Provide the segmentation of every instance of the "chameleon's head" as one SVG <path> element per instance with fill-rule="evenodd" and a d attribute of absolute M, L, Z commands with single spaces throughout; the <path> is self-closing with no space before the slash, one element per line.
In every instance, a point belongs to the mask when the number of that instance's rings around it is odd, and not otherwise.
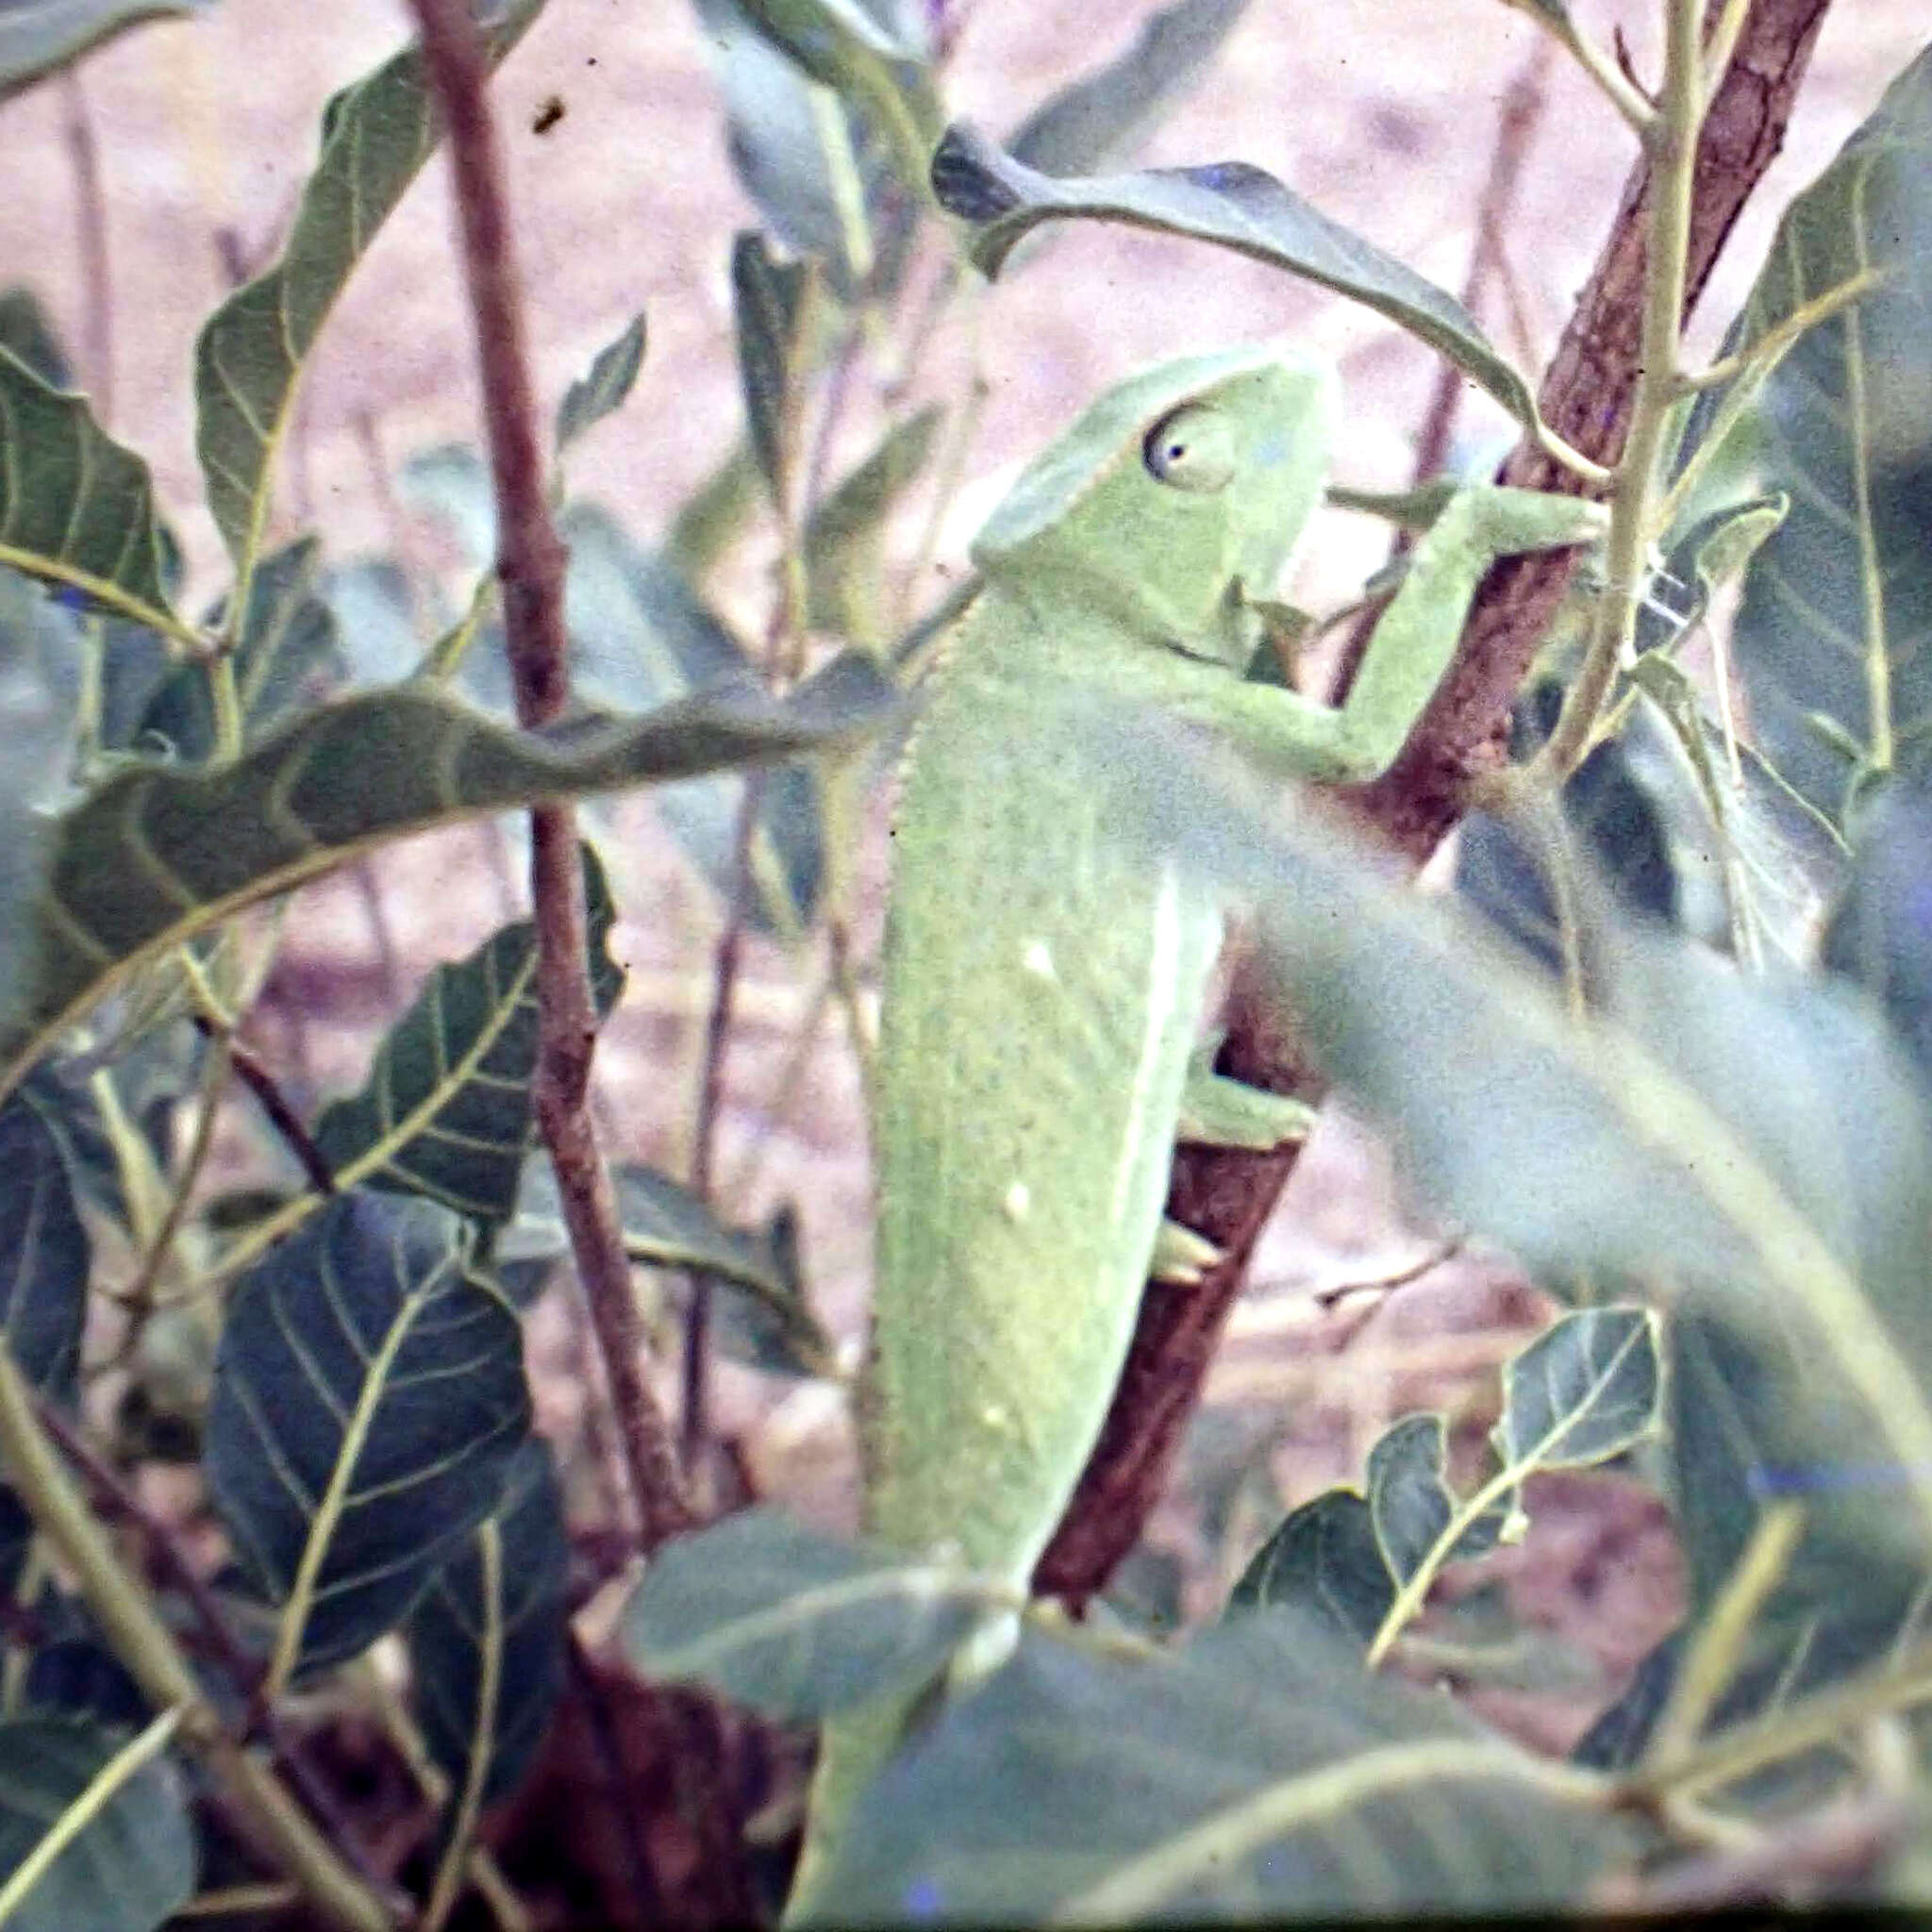
<path fill-rule="evenodd" d="M 988 577 L 1040 588 L 1057 583 L 1080 591 L 1135 630 L 1218 650 L 1239 591 L 1271 596 L 1324 486 L 1340 407 L 1338 380 L 1327 364 L 1277 348 L 1255 347 L 1183 358 L 1144 372 L 1107 392 L 1029 466 L 985 525 L 974 546 L 974 558 Z"/>

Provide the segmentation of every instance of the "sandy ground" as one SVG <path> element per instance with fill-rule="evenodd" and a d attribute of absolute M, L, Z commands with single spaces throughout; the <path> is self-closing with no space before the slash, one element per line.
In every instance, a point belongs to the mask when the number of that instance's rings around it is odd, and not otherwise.
<path fill-rule="evenodd" d="M 552 399 L 636 308 L 649 310 L 650 359 L 629 408 L 586 444 L 573 479 L 649 537 L 737 434 L 725 251 L 748 213 L 729 173 L 706 49 L 689 8 L 616 0 L 555 0 L 500 81 L 541 388 Z M 198 496 L 186 373 L 194 329 L 224 291 L 218 234 L 258 258 L 272 248 L 312 157 L 321 103 L 401 41 L 405 10 L 392 0 L 223 0 L 202 20 L 134 32 L 88 63 L 83 83 L 108 180 L 113 272 L 112 429 L 148 456 L 203 587 L 215 589 L 219 551 Z M 1500 97 L 1529 54 L 1534 29 L 1492 0 L 1362 0 L 1320 7 L 1257 0 L 1211 76 L 1150 145 L 1148 159 L 1256 161 L 1444 285 L 1461 285 Z M 1536 1312 L 1532 1301 L 1491 1263 L 1465 1261 L 1374 1307 L 1317 1310 L 1308 1288 L 1397 1266 L 1420 1247 L 1367 1141 L 1330 1126 L 1297 1174 L 1287 1219 L 1217 1383 L 1244 1454 L 1274 1441 L 1275 1485 L 1291 1500 L 1358 1470 L 1361 1452 L 1389 1417 L 1477 1383 Z M 1399 484 L 1431 374 L 1426 357 L 1377 319 L 1235 258 L 1123 230 L 1067 231 L 1047 260 L 988 293 L 978 325 L 990 394 L 953 552 L 1004 471 L 1081 396 L 1135 363 L 1176 349 L 1289 332 L 1337 356 L 1353 395 L 1346 480 Z M 314 516 L 340 558 L 389 541 L 379 474 L 418 449 L 475 435 L 475 393 L 441 170 L 433 165 L 372 251 L 316 354 L 282 512 Z M 755 947 L 720 1163 L 746 1212 L 798 1198 L 815 1285 L 849 1328 L 865 1281 L 866 1187 L 853 1065 L 833 1041 L 782 1115 L 772 1100 L 815 969 Z M 717 908 L 635 808 L 613 849 L 634 985 L 610 1034 L 604 1078 L 623 1153 L 682 1170 Z M 1559 60 L 1507 243 L 1522 317 L 1492 322 L 1506 346 L 1540 366 L 1613 209 L 1630 142 L 1610 110 Z M 1713 338 L 1745 289 L 1783 197 L 1820 169 L 1925 34 L 1914 0 L 1840 0 L 1826 27 L 1784 158 L 1739 232 L 1707 297 L 1699 334 Z M 358 891 L 341 882 L 307 893 L 291 924 L 283 1001 L 307 1007 L 301 1045 L 266 1035 L 300 1092 L 355 1084 L 391 998 Z M 950 108 L 997 130 L 1129 34 L 1149 7 L 976 0 L 947 91 Z M 48 87 L 0 108 L 8 181 L 0 204 L 0 281 L 27 280 L 77 341 L 83 307 L 62 89 Z M 505 914 L 488 848 L 470 834 L 392 855 L 380 882 L 403 981 L 471 946 Z M 727 1379 L 729 1413 L 757 1416 L 753 1465 L 775 1488 L 836 1509 L 842 1441 L 826 1391 L 805 1389 L 771 1405 L 744 1377 Z M 1654 1514 L 1633 1505 L 1616 1587 L 1668 1599 L 1668 1546 Z M 567 1334 L 541 1324 L 531 1338 L 550 1422 L 568 1432 L 582 1397 Z M 919 388 L 944 397 L 964 368 L 959 330 L 946 328 L 920 364 Z M 1645 10 L 1583 2 L 1575 10 L 1601 38 L 1623 20 L 1641 69 L 1648 53 Z M 1210 1581 L 1218 1557 L 1177 1521 L 1161 1537 Z M 541 137 L 531 123 L 553 93 L 568 114 Z"/>

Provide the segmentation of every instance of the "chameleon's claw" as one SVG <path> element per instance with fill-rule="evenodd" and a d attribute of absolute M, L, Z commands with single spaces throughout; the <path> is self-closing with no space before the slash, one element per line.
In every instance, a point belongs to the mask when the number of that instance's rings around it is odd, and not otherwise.
<path fill-rule="evenodd" d="M 1164 1218 L 1160 1224 L 1150 1266 L 1151 1279 L 1164 1286 L 1198 1287 L 1209 1270 L 1224 1258 L 1224 1251 L 1208 1239 L 1174 1221 Z"/>
<path fill-rule="evenodd" d="M 1205 1059 L 1191 1066 L 1175 1137 L 1183 1142 L 1263 1152 L 1306 1139 L 1316 1118 L 1315 1110 L 1304 1102 L 1213 1072 Z"/>

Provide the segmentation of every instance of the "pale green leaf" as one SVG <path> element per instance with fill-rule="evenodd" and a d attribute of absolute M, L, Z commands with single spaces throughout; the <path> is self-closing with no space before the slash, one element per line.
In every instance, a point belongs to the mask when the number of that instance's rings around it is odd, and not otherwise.
<path fill-rule="evenodd" d="M 128 27 L 149 19 L 193 16 L 208 10 L 213 0 L 0 0 L 0 99 L 66 63 Z"/>
<path fill-rule="evenodd" d="M 885 618 L 885 533 L 888 520 L 906 491 L 922 475 L 944 412 L 933 405 L 892 425 L 873 451 L 809 512 L 804 535 L 803 549 L 808 589 L 808 618 L 810 625 L 878 656 L 890 642 Z"/>
<path fill-rule="evenodd" d="M 1524 378 L 1497 353 L 1470 313 L 1448 293 L 1318 210 L 1260 169 L 1240 162 L 1059 180 L 1023 165 L 966 124 L 949 127 L 931 161 L 932 187 L 941 208 L 975 227 L 971 244 L 974 260 L 988 275 L 996 275 L 1014 245 L 1041 224 L 1072 217 L 1114 222 L 1213 242 L 1308 279 L 1382 313 L 1445 356 L 1522 423 L 1536 422 L 1535 403 Z"/>
<path fill-rule="evenodd" d="M 153 1932 L 185 1905 L 194 1890 L 199 1855 L 186 1790 L 175 1766 L 163 1757 L 140 1766 L 80 1829 L 6 1920 L 10 1932 Z M 0 1882 L 18 1870 L 46 1833 L 86 1792 L 127 1740 L 94 1724 L 64 1717 L 31 1715 L 0 1723 Z"/>
<path fill-rule="evenodd" d="M 646 345 L 646 318 L 641 310 L 619 335 L 597 354 L 587 375 L 572 383 L 559 406 L 555 431 L 555 444 L 559 456 L 583 433 L 622 408 L 635 385 L 642 366 Z"/>
<path fill-rule="evenodd" d="M 952 1566 L 867 1551 L 808 1529 L 773 1509 L 754 1509 L 667 1545 L 655 1557 L 624 1616 L 623 1643 L 628 1660 L 649 1678 L 698 1683 L 776 1718 L 811 1720 L 929 1680 L 1001 1597 L 988 1583 Z"/>
<path fill-rule="evenodd" d="M 304 360 L 356 265 L 437 143 L 441 130 L 418 54 L 412 47 L 331 99 L 325 109 L 321 156 L 300 199 L 283 255 L 274 267 L 231 295 L 203 326 L 195 350 L 196 443 L 213 517 L 244 581 L 266 530 L 273 473 Z M 486 34 L 490 58 L 500 61 L 534 19 L 543 0 L 517 0 Z"/>
<path fill-rule="evenodd" d="M 1070 84 L 1032 112 L 1005 143 L 1015 161 L 1044 174 L 1061 176 L 1091 172 L 1130 149 L 1196 81 L 1247 9 L 1249 0 L 1178 0 L 1148 17 L 1131 45 L 1113 60 Z"/>
<path fill-rule="evenodd" d="M 1768 378 L 1756 408 L 1766 430 L 1757 465 L 1764 488 L 1789 491 L 1791 512 L 1753 560 L 1732 641 L 1760 747 L 1807 802 L 1839 820 L 1859 775 L 1876 771 L 1926 772 L 1932 753 L 1932 557 L 1925 542 L 1927 482 L 1932 472 L 1932 51 L 1906 70 L 1827 170 L 1787 208 L 1763 272 L 1726 345 L 1744 353 L 1812 303 L 1869 270 L 1883 276 L 1875 291 L 1810 327 Z"/>
<path fill-rule="evenodd" d="M 802 401 L 799 381 L 811 270 L 807 261 L 782 262 L 774 256 L 760 232 L 748 230 L 735 236 L 730 262 L 741 392 L 749 436 L 773 501 L 782 508 L 789 506 Z"/>
<path fill-rule="evenodd" d="M 102 433 L 82 397 L 51 388 L 8 351 L 0 347 L 0 563 L 74 591 L 90 602 L 177 636 L 192 635 L 170 608 L 161 575 L 161 548 L 146 462 Z"/>
<path fill-rule="evenodd" d="M 137 964 L 214 926 L 239 908 L 296 886 L 380 843 L 450 821 L 543 800 L 692 775 L 733 764 L 772 761 L 862 737 L 894 710 L 896 696 L 866 662 L 841 658 L 782 704 L 743 684 L 719 689 L 634 719 L 584 718 L 538 734 L 510 731 L 435 689 L 408 687 L 345 698 L 311 710 L 227 766 L 205 773 L 148 768 L 125 770 L 61 817 L 48 833 L 46 877 L 32 901 L 0 906 L 0 922 L 32 922 L 30 973 L 0 1012 L 0 1084 L 10 1084 L 38 1045 Z"/>
<path fill-rule="evenodd" d="M 1487 1916 L 1570 1907 L 1626 1848 L 1625 1827 L 1604 1807 L 1567 1807 L 1540 1786 L 1538 1762 L 1464 1719 L 1446 1700 L 1362 1676 L 1357 1651 L 1306 1618 L 1275 1611 L 1222 1623 L 1174 1657 L 1137 1663 L 1028 1635 L 1010 1665 L 944 1709 L 862 1798 L 800 1924 L 927 1924 L 993 1925 L 1268 1923 L 1371 1916 L 1400 1923 L 1457 1911 Z"/>
<path fill-rule="evenodd" d="M 530 1429 L 518 1321 L 510 1307 L 472 1276 L 462 1224 L 441 1208 L 417 1199 L 362 1191 L 342 1195 L 242 1277 L 221 1333 L 206 1433 L 203 1468 L 243 1569 L 279 1612 L 274 1680 L 353 1657 L 406 1616 L 459 1542 L 499 1506 L 510 1463 Z"/>

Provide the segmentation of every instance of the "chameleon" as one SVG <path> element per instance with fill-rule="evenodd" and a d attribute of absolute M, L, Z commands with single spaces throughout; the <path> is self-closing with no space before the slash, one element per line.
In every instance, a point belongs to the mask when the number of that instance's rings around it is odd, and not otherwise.
<path fill-rule="evenodd" d="M 1212 888 L 1113 835 L 1054 722 L 1084 691 L 1147 705 L 1283 774 L 1318 782 L 1365 782 L 1391 765 L 1448 666 L 1479 580 L 1498 556 L 1592 541 L 1605 512 L 1583 500 L 1481 484 L 1454 492 L 1418 541 L 1339 708 L 1251 676 L 1274 590 L 1324 493 L 1341 411 L 1338 375 L 1320 358 L 1261 345 L 1191 357 L 1142 372 L 1102 395 L 1024 472 L 972 546 L 982 589 L 939 650 L 901 765 L 891 848 L 873 1095 L 876 1218 L 871 1344 L 859 1392 L 864 1530 L 877 1544 L 922 1555 L 942 1549 L 1022 1596 L 1100 1431 L 1150 1274 L 1182 1291 L 1215 1252 L 1161 1215 L 1175 1140 L 1267 1146 L 1306 1130 L 1307 1108 L 1215 1075 L 1199 1049 L 1225 914 Z M 852 1801 L 902 1733 L 912 1701 L 898 1698 L 825 1725 L 793 1919 L 807 1915 Z M 1017 1627 L 1012 1618 L 969 1648 L 987 1668 Z"/>

